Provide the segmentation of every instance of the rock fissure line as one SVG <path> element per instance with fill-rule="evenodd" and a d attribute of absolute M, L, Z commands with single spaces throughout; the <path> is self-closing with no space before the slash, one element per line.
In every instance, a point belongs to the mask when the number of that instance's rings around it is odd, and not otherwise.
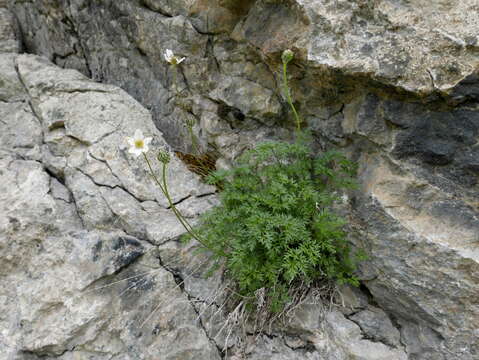
<path fill-rule="evenodd" d="M 87 229 L 85 222 L 82 216 L 82 212 L 73 193 L 72 193 L 71 199 L 72 197 L 72 204 L 74 205 L 76 212 L 76 214 L 79 219 L 83 229 Z M 68 188 L 66 185 L 65 186 Z"/>
<path fill-rule="evenodd" d="M 179 205 L 180 204 L 189 199 L 193 197 L 190 193 L 189 195 L 186 196 L 174 202 L 173 201 L 173 206 Z M 171 209 L 171 205 L 170 205 L 165 209 Z"/>
<path fill-rule="evenodd" d="M 144 239 L 139 238 L 137 235 L 128 230 L 128 225 L 119 213 L 112 208 L 108 200 L 104 196 L 100 191 L 100 195 L 103 200 L 105 204 L 112 214 L 116 216 L 120 220 L 121 230 L 123 231 L 128 235 L 133 237 L 141 241 L 144 241 L 154 246 L 158 246 L 153 242 L 146 238 Z M 75 169 L 80 172 L 80 173 L 87 177 L 96 185 L 100 187 L 105 187 L 113 190 L 117 188 L 127 192 L 124 188 L 118 185 L 112 186 L 105 184 L 100 184 L 96 183 L 90 175 L 85 173 L 81 169 L 77 168 Z M 75 198 L 73 192 L 71 197 Z M 117 220 L 112 225 L 119 221 Z M 139 202 L 141 200 L 135 199 Z"/>
<path fill-rule="evenodd" d="M 74 169 L 78 171 L 82 174 L 87 177 L 96 185 L 100 187 L 105 187 L 111 189 L 111 190 L 120 189 L 124 191 L 134 198 L 141 206 L 141 203 L 147 201 L 151 201 L 156 202 L 156 200 L 154 199 L 141 199 L 136 196 L 121 183 L 121 180 L 119 185 L 112 185 L 101 183 L 100 183 L 91 175 L 87 173 L 79 167 L 75 167 Z M 114 177 L 118 179 L 114 173 L 111 173 Z M 100 161 L 102 160 L 97 160 Z"/>
<path fill-rule="evenodd" d="M 67 188 L 70 193 L 72 193 L 70 189 L 66 186 L 64 177 L 62 177 L 55 173 L 53 171 L 40 161 L 38 161 L 42 166 L 44 170 L 50 177 L 55 179 L 61 184 L 65 186 L 65 188 Z"/>
<path fill-rule="evenodd" d="M 122 265 L 116 269 L 113 273 L 109 274 L 105 274 L 95 279 L 80 290 L 80 292 L 85 292 L 86 290 L 89 292 L 97 288 L 88 290 L 89 288 L 94 287 L 98 282 L 103 281 L 111 280 L 125 270 L 134 265 L 147 253 L 143 251 L 143 253 L 136 257 L 132 261 Z M 140 239 L 134 236 L 124 233 L 141 242 L 142 241 L 149 242 L 146 240 Z M 110 285 L 108 284 L 105 286 L 101 285 L 98 289 L 99 292 Z M 112 282 L 116 284 L 116 280 Z M 119 281 L 126 280 L 123 279 Z M 143 248 L 140 250 L 144 250 Z"/>
<path fill-rule="evenodd" d="M 221 347 L 215 340 L 215 339 L 211 337 L 211 335 L 204 324 L 201 316 L 201 312 L 197 309 L 195 305 L 195 301 L 200 301 L 204 303 L 204 301 L 195 297 L 191 295 L 185 290 L 185 295 L 187 296 L 192 308 L 197 316 L 198 322 L 203 330 L 206 336 L 212 345 L 213 344 L 215 346 L 221 359 L 225 359 L 226 354 L 225 353 L 225 352 Z M 194 301 L 191 300 L 193 299 Z"/>
<path fill-rule="evenodd" d="M 223 2 L 204 0 L 183 1 L 151 0 L 152 5 L 182 16 L 186 21 L 166 19 L 125 0 L 108 1 L 105 6 L 74 0 L 50 3 L 38 0 L 13 1 L 26 45 L 68 67 L 76 67 L 105 81 L 122 86 L 142 102 L 150 104 L 157 126 L 167 134 L 172 144 L 182 141 L 176 116 L 164 117 L 172 109 L 158 74 L 166 65 L 162 56 L 166 46 L 188 58 L 181 66 L 189 88 L 182 100 L 183 108 L 176 107 L 179 116 L 190 108 L 194 110 L 206 140 L 219 147 L 227 162 L 246 145 L 262 141 L 267 131 L 248 122 L 248 127 L 227 124 L 228 114 L 221 113 L 218 105 L 227 104 L 251 118 L 280 117 L 280 111 L 265 103 L 275 96 L 280 100 L 282 93 L 279 80 L 280 52 L 289 47 L 295 51 L 291 85 L 304 115 L 330 114 L 337 110 L 335 102 L 348 103 L 347 124 L 341 122 L 341 114 L 318 126 L 320 145 L 327 150 L 331 140 L 342 139 L 337 144 L 359 161 L 361 188 L 356 198 L 349 203 L 365 231 L 351 240 L 356 245 L 366 243 L 370 259 L 361 266 L 361 273 L 367 281 L 371 294 L 391 316 L 397 316 L 401 331 L 401 342 L 414 358 L 458 358 L 472 360 L 478 351 L 474 323 L 479 315 L 472 299 L 477 298 L 477 261 L 470 259 L 474 243 L 461 243 L 461 252 L 453 250 L 475 227 L 473 210 L 464 211 L 461 202 L 473 204 L 477 194 L 477 147 L 470 141 L 475 137 L 478 81 L 471 72 L 477 68 L 477 23 L 471 15 L 478 8 L 474 0 L 451 2 L 442 9 L 425 3 L 391 4 L 387 0 L 369 7 L 359 0 L 338 0 L 323 7 L 313 1 L 257 2 L 247 9 L 241 4 L 241 15 L 229 13 Z M 20 71 L 30 87 L 29 104 L 43 114 L 55 109 L 44 101 L 57 90 L 35 79 L 43 65 L 26 66 L 21 62 Z M 356 349 L 339 328 L 325 327 L 320 334 L 338 336 L 338 348 L 347 358 L 359 350 L 364 358 L 377 356 L 378 344 L 358 340 Z M 37 257 L 22 257 L 22 241 L 36 234 L 18 232 L 14 241 L 6 244 L 8 253 L 19 258 L 18 263 L 39 268 Z M 433 219 L 440 219 L 451 242 L 439 247 L 434 242 L 424 241 L 418 235 L 435 233 Z M 254 345 L 252 360 L 271 358 L 270 339 Z M 84 217 L 95 213 L 89 195 L 80 194 L 77 199 Z M 32 286 L 32 295 L 22 295 L 34 304 L 42 303 L 44 293 Z M 407 177 L 383 162 L 383 158 L 394 159 L 408 172 Z M 24 164 L 14 164 L 9 171 L 21 173 L 11 184 L 24 182 Z M 126 347 L 139 341 L 124 336 L 125 345 L 108 351 L 117 354 L 127 353 Z M 63 348 L 62 339 L 47 322 L 42 322 L 45 329 Z M 49 149 L 81 147 L 65 138 L 67 144 L 49 143 Z M 208 11 L 190 17 L 192 6 L 208 6 Z M 403 355 L 389 350 L 382 358 L 404 360 Z M 113 347 L 118 334 L 111 330 L 104 341 Z M 421 218 L 414 209 L 429 210 L 433 216 Z M 84 310 L 74 305 L 69 315 L 73 319 Z M 153 346 L 146 343 L 139 353 L 147 357 Z M 334 352 L 325 349 L 324 360 L 336 360 Z M 31 332 L 27 341 L 39 341 L 40 332 Z M 279 127 L 271 126 L 272 136 L 282 137 Z M 38 157 L 19 150 L 16 158 Z M 61 252 L 51 254 L 59 263 L 66 256 Z M 49 66 L 52 76 L 61 78 L 61 71 Z M 238 101 L 239 93 L 258 105 Z M 15 282 L 28 286 L 28 278 L 15 278 Z M 403 227 L 397 220 L 409 222 L 415 220 L 413 226 Z M 450 195 L 458 202 L 448 204 L 443 199 Z M 445 324 L 435 333 L 431 330 L 438 322 Z M 108 197 L 110 190 L 92 186 Z M 232 125 L 237 129 L 234 136 L 225 129 Z M 52 170 L 57 173 L 57 159 L 52 159 Z M 421 183 L 435 184 L 438 189 L 420 186 Z M 141 44 L 142 58 L 133 44 Z M 70 54 L 68 61 L 54 54 Z M 466 112 L 455 104 L 468 104 Z M 131 122 L 141 116 L 132 111 Z M 134 124 L 146 128 L 148 120 Z M 204 31 L 220 35 L 199 36 Z M 367 93 L 375 94 L 376 98 L 362 97 Z M 431 192 L 438 192 L 439 198 L 431 198 Z M 204 48 L 205 39 L 209 42 L 210 50 Z M 42 120 L 33 112 L 34 122 Z M 5 315 L 13 308 L 7 304 Z M 62 327 L 72 322 L 63 320 Z"/>
<path fill-rule="evenodd" d="M 52 62 L 55 63 L 57 62 L 57 59 L 61 59 L 64 60 L 73 55 L 78 55 L 77 53 L 73 52 L 69 52 L 69 53 L 62 55 L 63 54 L 53 53 L 52 58 Z"/>
<path fill-rule="evenodd" d="M 82 42 L 83 41 L 78 32 L 77 27 L 71 15 L 66 12 L 68 11 L 65 11 L 65 15 L 67 20 L 70 24 L 71 25 L 71 29 L 75 35 L 76 40 L 77 38 L 77 43 L 82 53 L 81 56 L 83 59 L 85 63 L 85 67 L 88 73 L 87 75 L 91 80 L 92 78 L 92 70 L 91 70 L 89 62 L 85 48 Z M 72 6 L 71 0 L 67 0 L 68 6 L 70 10 Z"/>
<path fill-rule="evenodd" d="M 114 176 L 118 183 L 122 184 L 123 186 L 124 187 L 124 185 L 120 179 L 117 175 L 112 169 L 109 163 L 105 160 L 97 157 L 89 150 L 88 151 L 88 155 L 92 157 L 94 159 L 106 165 L 110 172 L 112 176 Z M 128 190 L 127 189 L 123 188 L 124 190 L 128 192 Z M 131 195 L 134 197 L 131 193 L 130 195 Z"/>
<path fill-rule="evenodd" d="M 384 345 L 394 349 L 397 349 L 405 351 L 406 350 L 405 348 L 399 349 L 399 347 L 388 343 L 367 334 L 366 333 L 361 323 L 353 319 L 352 316 L 355 314 L 348 314 L 350 315 L 345 315 L 346 319 L 354 323 L 358 326 L 361 331 L 362 338 L 365 340 L 377 343 L 385 344 Z M 361 312 L 362 311 L 358 311 L 357 313 Z"/>
<path fill-rule="evenodd" d="M 44 123 L 42 117 L 37 113 L 35 108 L 32 102 L 32 97 L 28 87 L 27 86 L 19 70 L 18 64 L 16 60 L 15 61 L 14 68 L 16 72 L 18 79 L 24 90 L 28 98 L 26 101 L 28 104 L 30 108 L 32 113 L 39 123 L 42 124 Z M 44 143 L 44 134 L 42 130 L 43 137 L 42 139 L 42 143 Z"/>
<path fill-rule="evenodd" d="M 82 93 L 90 93 L 107 94 L 111 92 L 109 90 L 95 89 L 89 89 L 87 88 L 83 89 L 79 88 L 75 87 L 77 88 L 67 89 L 60 89 L 56 88 L 54 89 L 56 93 L 65 93 L 69 94 Z M 113 133 L 114 132 L 116 131 L 111 132 Z M 111 133 L 110 134 L 107 135 L 110 135 Z"/>
<path fill-rule="evenodd" d="M 220 346 L 211 338 L 209 333 L 204 325 L 200 315 L 192 299 L 197 299 L 187 292 L 185 285 L 185 280 L 182 278 L 181 273 L 176 271 L 165 265 L 160 255 L 158 257 L 161 266 L 172 275 L 175 281 L 182 292 L 187 299 L 191 307 L 197 316 L 197 320 L 202 330 L 209 341 L 217 350 L 218 354 L 221 359 L 224 359 L 224 355 L 222 350 Z"/>
<path fill-rule="evenodd" d="M 213 196 L 217 195 L 218 191 L 214 191 L 216 192 L 207 192 L 203 194 L 196 195 L 195 198 L 202 198 L 206 197 Z"/>
<path fill-rule="evenodd" d="M 56 353 L 43 353 L 44 351 L 39 350 L 39 352 L 44 354 L 39 354 L 35 351 L 27 350 L 22 350 L 21 352 L 22 354 L 26 354 L 28 356 L 33 356 L 38 359 L 42 359 L 59 358 L 68 353 L 74 351 L 75 347 L 74 347 L 70 350 L 71 349 L 66 349 L 62 352 L 58 354 Z"/>
<path fill-rule="evenodd" d="M 141 8 L 148 10 L 157 14 L 161 15 L 166 18 L 172 18 L 175 17 L 171 14 L 162 9 L 158 8 L 152 8 L 149 3 L 144 1 L 140 1 L 140 3 L 139 3 Z"/>

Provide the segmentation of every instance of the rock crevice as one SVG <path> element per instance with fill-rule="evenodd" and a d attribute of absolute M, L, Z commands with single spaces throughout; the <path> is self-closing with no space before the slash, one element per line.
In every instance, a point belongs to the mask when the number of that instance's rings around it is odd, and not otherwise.
<path fill-rule="evenodd" d="M 293 118 L 283 97 L 280 54 L 287 47 L 296 53 L 288 71 L 294 102 L 321 149 L 340 148 L 359 164 L 360 191 L 350 192 L 342 210 L 351 223 L 348 232 L 355 248 L 364 248 L 370 258 L 359 266 L 362 290 L 341 289 L 348 306 L 337 308 L 320 321 L 317 308 L 307 306 L 295 315 L 296 325 L 275 330 L 273 336 L 248 336 L 245 345 L 231 339 L 228 355 L 253 359 L 401 359 L 476 360 L 479 316 L 475 300 L 479 294 L 479 207 L 478 198 L 479 75 L 477 1 L 452 2 L 329 0 L 248 1 L 212 0 L 105 0 L 13 0 L 0 2 L 0 275 L 3 286 L 0 290 L 0 356 L 10 360 L 19 358 L 102 359 L 220 359 L 225 339 L 214 339 L 225 320 L 219 300 L 206 309 L 210 295 L 221 288 L 222 278 L 202 279 L 204 257 L 194 255 L 194 245 L 181 245 L 176 241 L 184 232 L 158 188 L 150 181 L 146 165 L 129 155 L 124 140 L 138 128 L 153 138 L 152 147 L 189 151 L 194 147 L 186 123 L 194 123 L 192 129 L 203 152 L 213 148 L 219 153 L 218 166 L 227 166 L 246 149 L 266 139 L 290 139 Z M 175 156 L 169 167 L 168 181 L 175 204 L 192 220 L 217 202 L 213 189 L 203 184 Z M 187 59 L 174 69 L 163 60 L 166 48 Z M 161 301 L 165 304 L 144 328 L 139 326 Z M 152 271 L 139 282 L 115 280 L 146 272 Z M 101 291 L 82 293 L 91 284 L 105 286 Z M 28 52 L 44 56 L 57 65 L 35 55 L 18 55 L 23 47 Z M 178 289 L 173 275 L 181 276 L 185 289 Z M 17 20 L 24 45 L 14 29 Z M 166 265 L 160 265 L 155 250 Z"/>

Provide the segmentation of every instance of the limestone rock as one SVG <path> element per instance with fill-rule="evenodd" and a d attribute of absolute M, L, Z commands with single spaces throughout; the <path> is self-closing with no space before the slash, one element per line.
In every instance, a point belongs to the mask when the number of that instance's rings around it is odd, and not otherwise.
<path fill-rule="evenodd" d="M 201 302 L 185 309 L 187 328 L 198 317 L 203 325 L 192 353 L 171 354 L 166 340 L 165 357 L 220 356 L 211 342 L 225 319 L 212 317 L 217 311 L 202 313 L 210 293 L 222 285 L 218 278 L 208 282 L 193 272 L 192 263 L 205 270 L 192 254 L 195 244 L 184 247 L 173 241 L 182 234 L 162 197 L 147 178 L 144 165 L 127 155 L 121 141 L 139 126 L 154 137 L 154 146 L 167 146 L 157 128 L 176 150 L 193 150 L 185 122 L 194 120 L 194 133 L 199 137 L 202 151 L 213 145 L 221 156 L 217 164 L 226 167 L 246 149 L 265 139 L 290 139 L 293 119 L 284 100 L 280 56 L 285 47 L 295 50 L 295 58 L 288 68 L 294 101 L 307 126 L 313 130 L 319 150 L 339 147 L 359 164 L 360 191 L 350 193 L 343 212 L 350 220 L 349 236 L 353 245 L 366 251 L 368 258 L 358 270 L 363 286 L 356 292 L 345 293 L 345 304 L 322 321 L 316 308 L 305 308 L 289 335 L 286 327 L 266 336 L 248 348 L 250 358 L 391 359 L 448 359 L 475 360 L 479 353 L 478 337 L 479 317 L 476 301 L 479 293 L 478 240 L 479 102 L 477 1 L 316 0 L 198 1 L 141 0 L 69 1 L 11 0 L 10 5 L 21 27 L 25 50 L 42 55 L 61 66 L 81 71 L 63 71 L 36 57 L 3 54 L 0 63 L 1 158 L 3 167 L 2 200 L 6 216 L 1 218 L 2 229 L 19 238 L 6 244 L 4 273 L 9 274 L 27 263 L 38 272 L 34 243 L 54 226 L 68 233 L 66 242 L 73 242 L 72 229 L 94 235 L 106 230 L 109 236 L 137 238 L 146 249 L 152 244 L 159 245 L 159 256 L 171 262 L 171 273 L 144 255 L 131 266 L 157 266 L 170 289 L 173 285 L 172 273 Z M 31 356 L 57 353 L 66 349 L 63 358 L 123 356 L 139 350 L 118 317 L 114 317 L 115 325 L 102 325 L 112 331 L 99 334 L 92 322 L 71 317 L 80 330 L 63 323 L 64 335 L 41 344 L 32 334 L 24 348 L 14 315 L 23 311 L 3 293 L 0 302 L 8 307 L 1 319 L 7 330 L 0 340 L 10 355 L 27 348 Z M 195 218 L 211 189 L 203 186 L 174 159 L 170 179 L 176 201 Z M 187 59 L 175 70 L 164 61 L 163 53 L 168 48 Z M 141 319 L 150 306 L 133 297 L 127 309 Z M 32 280 L 25 274 L 7 283 L 3 292 L 16 293 L 15 283 Z M 159 343 L 145 339 L 145 355 Z M 109 303 L 115 295 L 106 295 L 97 301 Z M 166 334 L 167 315 L 158 331 Z M 87 77 L 122 88 L 90 82 Z M 44 312 L 52 305 L 35 304 Z M 154 299 L 157 294 L 153 289 L 146 299 Z M 231 356 L 240 357 L 232 344 Z M 84 340 L 96 332 L 96 341 Z M 210 194 L 204 206 L 214 203 Z M 186 301 L 184 292 L 174 292 Z M 12 31 L 5 30 L 10 43 Z M 224 347 L 225 337 L 216 344 Z"/>
<path fill-rule="evenodd" d="M 478 44 L 478 26 L 473 14 L 477 13 L 478 6 L 475 0 L 457 2 L 441 1 L 426 3 L 419 1 L 401 2 L 386 0 L 368 2 L 356 0 L 330 0 L 318 2 L 313 0 L 295 0 L 284 2 L 257 2 L 240 28 L 238 33 L 266 53 L 278 52 L 290 47 L 297 48 L 312 67 L 324 67 L 350 75 L 361 77 L 365 75 L 381 83 L 401 88 L 415 93 L 426 94 L 436 90 L 449 91 L 476 70 L 479 64 L 476 53 Z"/>
<path fill-rule="evenodd" d="M 0 280 L 2 284 L 0 292 L 0 357 L 7 360 L 44 358 L 79 359 L 134 358 L 138 356 L 145 359 L 220 358 L 217 348 L 208 338 L 187 295 L 177 286 L 173 274 L 162 265 L 151 243 L 166 242 L 178 237 L 182 231 L 172 232 L 172 214 L 157 194 L 141 159 L 134 158 L 126 152 L 125 136 L 131 135 L 137 127 L 154 138 L 153 147 L 166 146 L 160 132 L 155 128 L 148 112 L 124 92 L 115 87 L 93 83 L 76 71 L 61 69 L 36 56 L 0 54 L 0 64 L 12 81 L 2 83 L 1 89 L 10 96 L 0 104 L 0 111 L 5 115 L 0 122 L 1 133 L 0 170 Z M 211 193 L 211 188 L 203 184 L 174 156 L 170 167 L 171 187 L 175 201 Z M 202 208 L 199 197 L 190 211 L 194 218 Z M 156 231 L 150 231 L 153 224 L 157 226 Z M 208 205 L 208 195 L 203 201 Z M 25 86 L 10 86 L 17 83 Z"/>
<path fill-rule="evenodd" d="M 407 356 L 405 352 L 391 348 L 382 343 L 365 340 L 358 325 L 346 319 L 338 312 L 331 312 L 326 317 L 327 326 L 331 329 L 329 330 L 330 337 L 327 341 L 327 346 L 332 348 L 332 352 L 337 354 L 337 359 L 378 360 L 382 359 L 401 360 L 406 360 Z"/>
<path fill-rule="evenodd" d="M 400 334 L 397 328 L 395 328 L 385 312 L 380 309 L 371 307 L 372 308 L 356 313 L 348 318 L 359 325 L 362 331 L 366 336 L 374 341 L 379 341 L 391 346 L 396 347 L 400 345 Z"/>
<path fill-rule="evenodd" d="M 21 40 L 19 39 L 17 27 L 13 14 L 5 8 L 5 3 L 0 2 L 0 52 L 3 53 L 18 53 L 21 49 Z"/>
<path fill-rule="evenodd" d="M 192 145 L 185 127 L 185 120 L 193 116 L 197 123 L 206 116 L 202 108 L 194 107 L 197 94 L 201 94 L 202 101 L 208 101 L 211 97 L 220 107 L 215 113 L 220 118 L 226 119 L 230 111 L 240 118 L 241 123 L 245 117 L 253 117 L 254 121 L 273 122 L 282 114 L 282 107 L 272 89 L 275 85 L 275 80 L 267 66 L 261 63 L 260 57 L 245 46 L 239 48 L 222 34 L 229 32 L 252 5 L 252 1 L 178 1 L 148 0 L 123 1 L 111 0 L 88 4 L 78 0 L 73 0 L 68 7 L 62 3 L 52 12 L 48 3 L 36 0 L 31 2 L 11 1 L 11 7 L 18 18 L 21 26 L 27 51 L 43 55 L 63 67 L 76 69 L 96 80 L 103 81 L 122 87 L 151 111 L 155 122 L 175 149 L 184 150 Z M 166 48 L 187 59 L 176 69 L 172 68 L 164 59 Z M 209 41 L 210 33 L 218 33 L 218 40 Z M 252 95 L 258 100 L 251 105 L 249 99 Z M 210 136 L 206 141 L 215 142 Z M 218 83 L 220 77 L 225 80 Z M 103 26 L 108 21 L 108 28 Z"/>

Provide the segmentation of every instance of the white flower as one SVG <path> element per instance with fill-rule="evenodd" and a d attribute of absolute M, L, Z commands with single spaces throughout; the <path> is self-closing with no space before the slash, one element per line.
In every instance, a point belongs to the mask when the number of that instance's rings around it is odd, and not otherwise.
<path fill-rule="evenodd" d="M 164 56 L 165 60 L 169 63 L 173 65 L 177 65 L 184 61 L 185 59 L 185 57 L 180 58 L 175 55 L 174 54 L 172 50 L 168 49 L 166 49 Z"/>
<path fill-rule="evenodd" d="M 133 154 L 137 157 L 143 153 L 145 153 L 149 151 L 148 145 L 151 141 L 152 139 L 151 137 L 145 138 L 141 130 L 137 129 L 135 132 L 134 137 L 127 137 L 126 139 L 129 145 L 130 145 L 129 152 L 129 153 Z"/>

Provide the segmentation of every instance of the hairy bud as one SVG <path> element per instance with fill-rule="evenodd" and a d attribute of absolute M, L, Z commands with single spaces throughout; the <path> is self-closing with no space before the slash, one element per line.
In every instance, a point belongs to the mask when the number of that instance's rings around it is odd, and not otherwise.
<path fill-rule="evenodd" d="M 288 49 L 284 51 L 283 50 L 282 56 L 282 60 L 283 64 L 288 64 L 294 57 L 294 52 L 292 50 Z"/>
<path fill-rule="evenodd" d="M 168 152 L 164 150 L 160 150 L 157 156 L 158 161 L 162 162 L 162 163 L 166 164 L 170 162 L 170 156 L 169 152 Z"/>

